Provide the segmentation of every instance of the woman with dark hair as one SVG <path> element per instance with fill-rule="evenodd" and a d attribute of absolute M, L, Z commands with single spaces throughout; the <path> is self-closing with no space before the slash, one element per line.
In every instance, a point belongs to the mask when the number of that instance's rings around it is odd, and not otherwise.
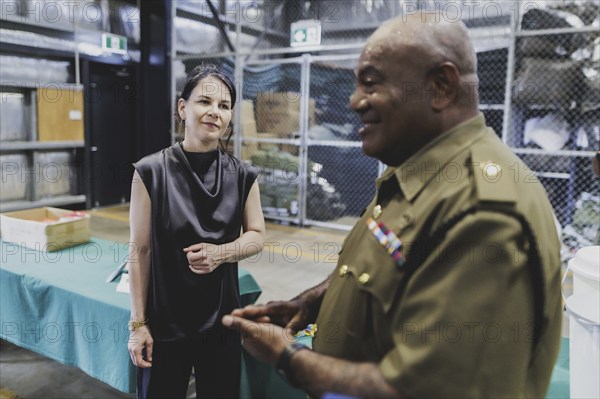
<path fill-rule="evenodd" d="M 184 140 L 145 158 L 135 164 L 130 207 L 131 240 L 129 265 L 131 300 L 130 340 L 128 346 L 132 361 L 138 368 L 138 396 L 142 398 L 185 398 L 192 368 L 195 372 L 197 397 L 239 397 L 241 338 L 221 326 L 220 318 L 240 306 L 237 261 L 262 251 L 265 229 L 255 169 L 228 154 L 221 142 L 222 136 L 231 132 L 232 109 L 236 101 L 236 89 L 230 78 L 214 65 L 201 65 L 190 74 L 177 105 L 176 117 L 184 133 Z"/>

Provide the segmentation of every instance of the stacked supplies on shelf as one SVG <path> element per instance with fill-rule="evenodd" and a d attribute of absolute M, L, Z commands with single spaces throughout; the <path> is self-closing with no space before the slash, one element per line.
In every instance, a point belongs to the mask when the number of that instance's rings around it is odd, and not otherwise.
<path fill-rule="evenodd" d="M 27 107 L 25 103 L 25 97 L 22 93 L 12 92 L 0 92 L 0 115 L 3 115 L 0 119 L 0 142 L 9 141 L 22 141 L 27 140 L 27 129 L 25 123 L 26 111 Z"/>
<path fill-rule="evenodd" d="M 2 188 L 0 191 L 0 202 L 24 200 L 28 198 L 29 192 L 28 193 L 27 162 L 27 156 L 24 154 L 4 154 L 0 156 L 0 168 Z"/>
<path fill-rule="evenodd" d="M 50 152 L 36 151 L 34 154 L 34 169 L 36 179 L 35 192 L 37 199 L 52 197 L 71 194 L 76 178 L 76 169 L 73 163 L 72 154 L 67 151 L 54 151 Z"/>
<path fill-rule="evenodd" d="M 21 83 L 36 83 L 42 85 L 50 83 L 64 83 L 68 81 L 69 75 L 69 61 L 52 61 L 43 59 L 6 55 L 0 55 L 0 80 L 4 83 L 9 82 L 18 86 Z"/>

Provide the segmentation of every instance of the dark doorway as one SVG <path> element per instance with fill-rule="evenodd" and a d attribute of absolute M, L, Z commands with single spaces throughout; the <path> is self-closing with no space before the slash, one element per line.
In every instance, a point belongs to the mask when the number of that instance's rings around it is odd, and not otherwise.
<path fill-rule="evenodd" d="M 90 62 L 88 66 L 89 70 L 88 78 L 85 82 L 87 123 L 89 134 L 86 138 L 90 154 L 90 160 L 86 178 L 91 185 L 90 189 L 92 197 L 91 206 L 96 207 L 121 203 L 129 201 L 131 180 L 133 173 L 132 161 L 135 156 L 135 142 L 137 134 L 137 110 L 138 106 L 137 81 L 135 74 L 135 68 L 131 66 L 109 65 Z"/>

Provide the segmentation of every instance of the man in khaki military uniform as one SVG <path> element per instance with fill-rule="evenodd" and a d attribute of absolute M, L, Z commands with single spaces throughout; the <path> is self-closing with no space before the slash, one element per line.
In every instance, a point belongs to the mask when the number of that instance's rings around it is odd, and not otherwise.
<path fill-rule="evenodd" d="M 439 14 L 424 13 L 400 17 L 387 22 L 370 37 L 358 61 L 356 90 L 351 99 L 351 107 L 362 119 L 361 135 L 364 153 L 390 166 L 377 181 L 377 194 L 344 242 L 336 270 L 326 281 L 292 300 L 245 308 L 223 318 L 224 324 L 250 334 L 243 346 L 252 354 L 274 365 L 292 382 L 316 398 L 329 391 L 360 397 L 544 397 L 559 348 L 561 313 L 559 245 L 550 204 L 540 183 L 497 137 L 479 112 L 475 53 L 463 23 L 448 22 Z M 281 326 L 293 332 L 316 320 L 318 328 L 311 351 L 290 345 Z"/>

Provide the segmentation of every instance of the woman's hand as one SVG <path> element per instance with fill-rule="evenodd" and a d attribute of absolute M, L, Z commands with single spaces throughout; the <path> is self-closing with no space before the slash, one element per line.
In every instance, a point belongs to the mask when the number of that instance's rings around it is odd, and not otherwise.
<path fill-rule="evenodd" d="M 128 350 L 133 364 L 141 368 L 148 368 L 152 366 L 153 339 L 149 330 L 148 326 L 142 326 L 130 332 L 130 335 L 128 345 Z M 146 351 L 145 358 L 142 354 L 144 347 Z"/>
<path fill-rule="evenodd" d="M 217 267 L 223 263 L 225 256 L 222 246 L 208 243 L 198 243 L 190 246 L 184 249 L 189 263 L 189 267 L 192 272 L 196 274 L 207 274 L 213 272 Z"/>

